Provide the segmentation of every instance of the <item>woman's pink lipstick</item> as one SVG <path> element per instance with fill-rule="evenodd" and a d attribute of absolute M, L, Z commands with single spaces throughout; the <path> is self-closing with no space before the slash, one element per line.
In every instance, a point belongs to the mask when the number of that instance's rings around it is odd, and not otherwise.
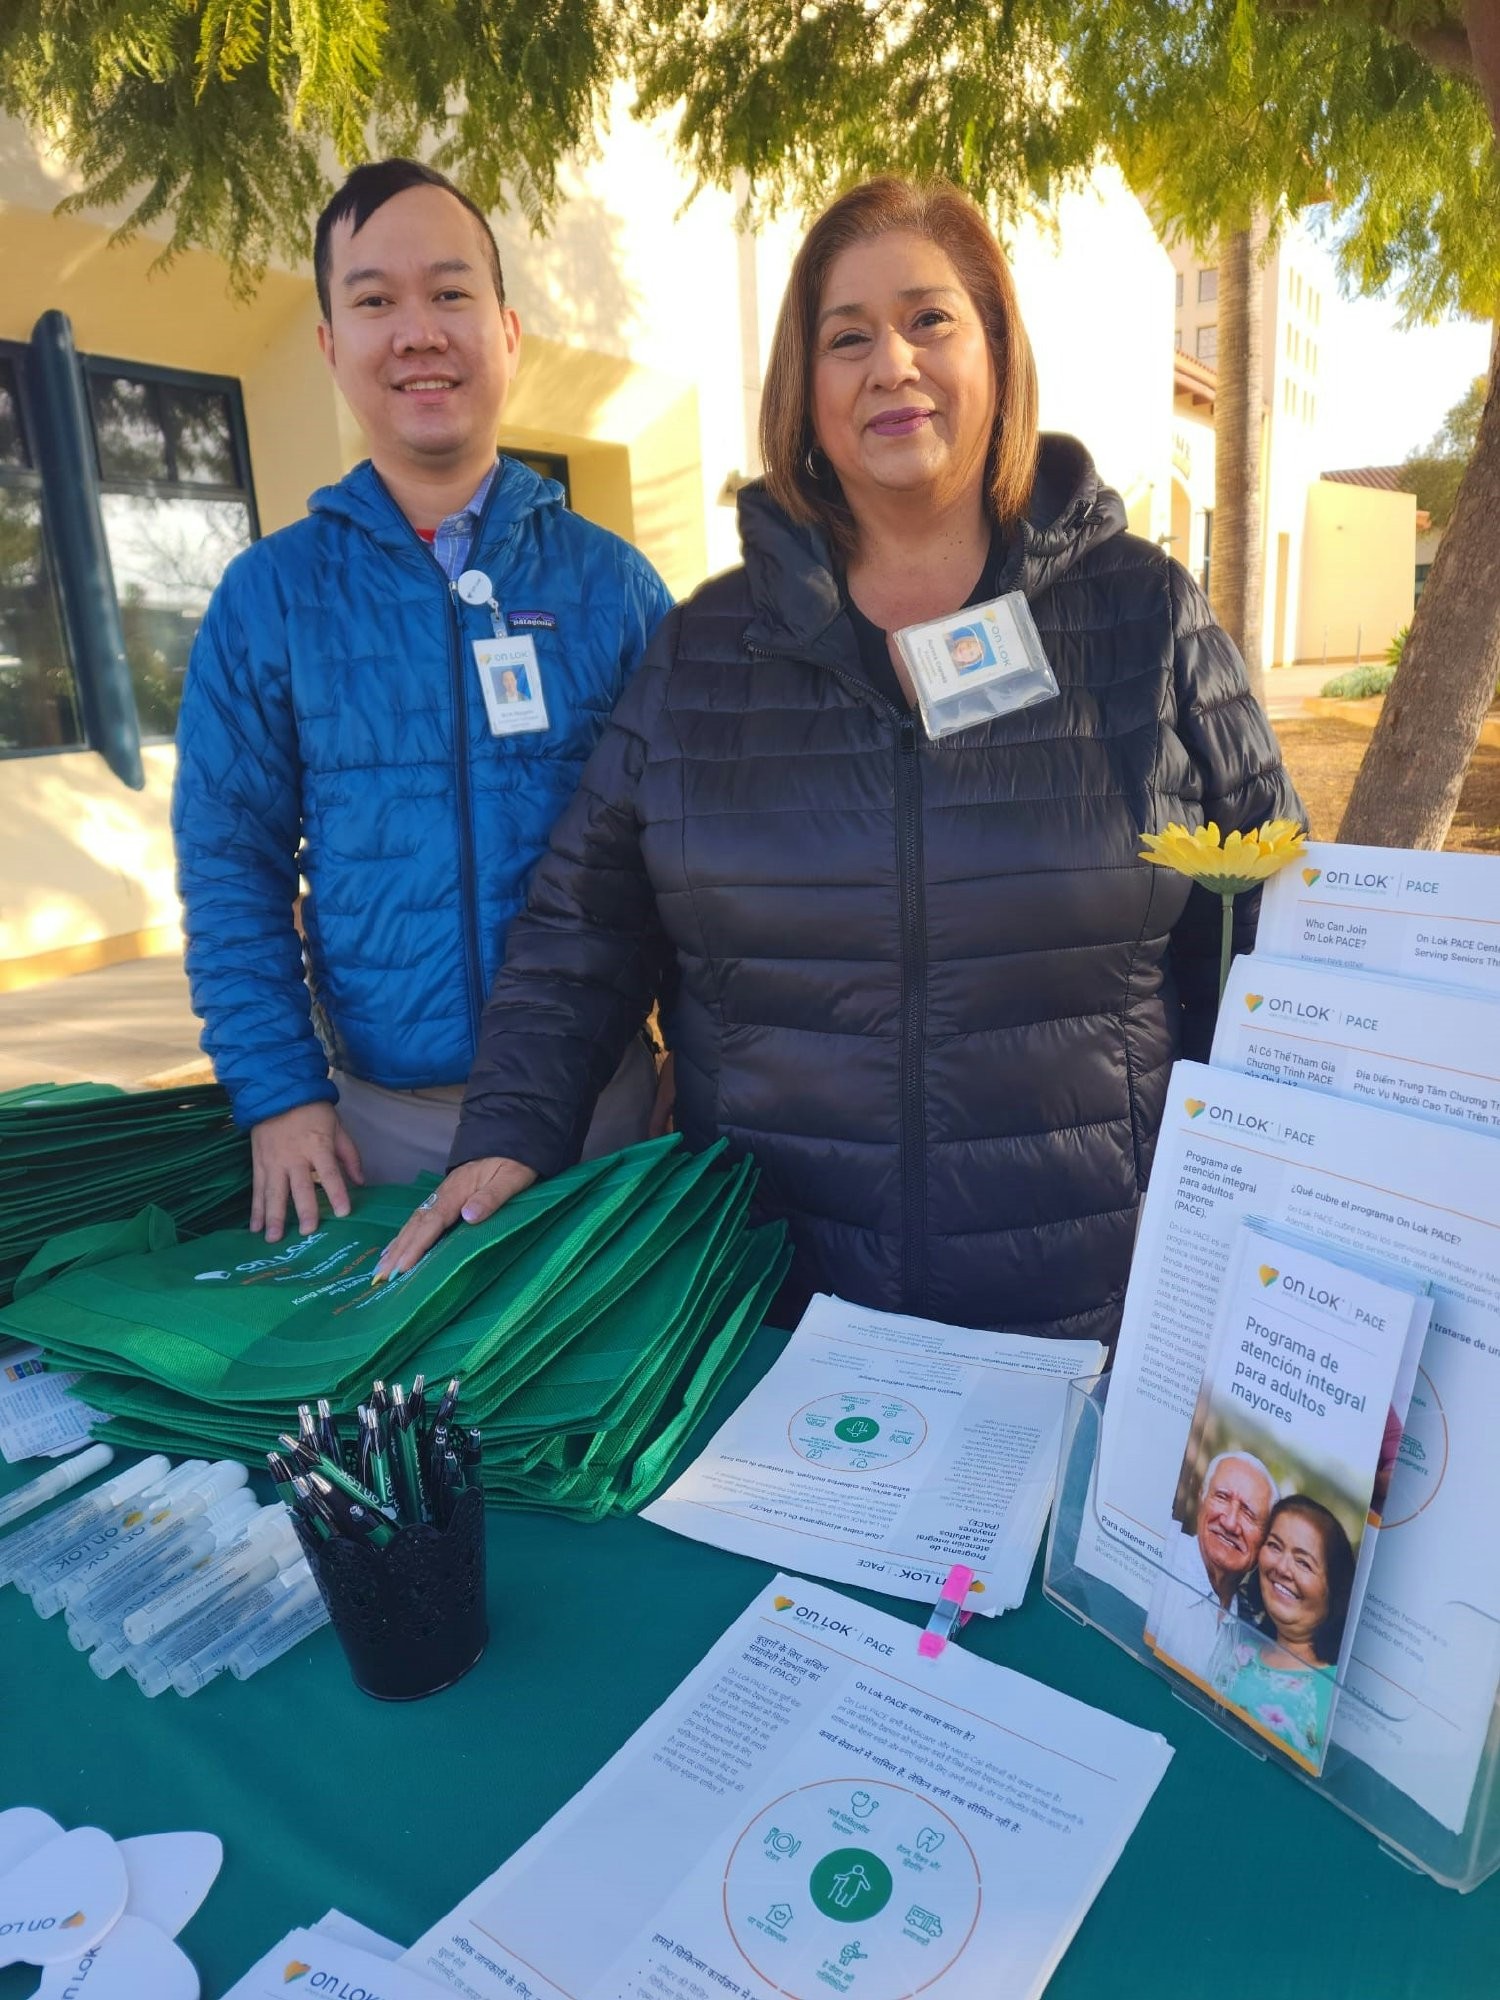
<path fill-rule="evenodd" d="M 910 407 L 882 413 L 871 419 L 867 428 L 882 436 L 899 437 L 912 434 L 930 419 L 933 413 L 930 409 Z"/>

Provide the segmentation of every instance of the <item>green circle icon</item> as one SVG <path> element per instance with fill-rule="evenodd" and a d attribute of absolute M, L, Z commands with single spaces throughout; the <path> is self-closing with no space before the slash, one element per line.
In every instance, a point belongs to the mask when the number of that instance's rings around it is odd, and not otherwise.
<path fill-rule="evenodd" d="M 893 1888 L 892 1872 L 879 1856 L 868 1850 L 849 1847 L 833 1851 L 818 1862 L 810 1875 L 809 1889 L 814 1906 L 826 1917 L 841 1923 L 859 1923 L 879 1914 L 890 1900 Z"/>
<path fill-rule="evenodd" d="M 868 1443 L 879 1435 L 880 1427 L 876 1421 L 868 1417 L 852 1416 L 839 1421 L 834 1427 L 836 1436 L 842 1441 L 853 1444 Z"/>

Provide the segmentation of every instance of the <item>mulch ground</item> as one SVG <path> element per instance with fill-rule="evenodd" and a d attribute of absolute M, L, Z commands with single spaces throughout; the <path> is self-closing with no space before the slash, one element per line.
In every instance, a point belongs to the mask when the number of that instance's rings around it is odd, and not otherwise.
<path fill-rule="evenodd" d="M 1275 725 L 1287 766 L 1308 810 L 1313 838 L 1327 840 L 1335 838 L 1354 779 L 1370 740 L 1369 730 L 1333 718 L 1321 718 L 1283 721 Z M 1500 853 L 1500 751 L 1482 744 L 1475 752 L 1446 845 L 1447 850 Z"/>

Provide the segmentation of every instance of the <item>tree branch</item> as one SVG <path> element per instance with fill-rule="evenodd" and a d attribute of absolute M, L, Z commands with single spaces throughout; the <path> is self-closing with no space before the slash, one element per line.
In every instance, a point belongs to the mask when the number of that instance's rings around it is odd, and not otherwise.
<path fill-rule="evenodd" d="M 1476 62 L 1465 20 L 1455 17 L 1426 24 L 1403 22 L 1397 0 L 1374 0 L 1374 4 L 1358 4 L 1358 0 L 1270 0 L 1267 12 L 1287 18 L 1312 19 L 1336 16 L 1374 26 L 1412 47 L 1437 70 L 1469 79 L 1476 78 Z M 1469 0 L 1465 14 L 1495 12 L 1493 0 Z"/>

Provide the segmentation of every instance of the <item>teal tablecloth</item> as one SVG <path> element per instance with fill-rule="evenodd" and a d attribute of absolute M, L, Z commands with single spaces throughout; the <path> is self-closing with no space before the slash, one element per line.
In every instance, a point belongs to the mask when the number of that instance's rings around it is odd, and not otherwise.
<path fill-rule="evenodd" d="M 490 1649 L 478 1668 L 450 1692 L 413 1705 L 385 1706 L 355 1692 L 328 1630 L 247 1684 L 217 1683 L 187 1702 L 170 1693 L 150 1703 L 123 1676 L 100 1684 L 55 1622 L 40 1622 L 14 1590 L 0 1591 L 0 1804 L 34 1803 L 67 1825 L 97 1823 L 117 1836 L 190 1827 L 216 1831 L 226 1846 L 223 1874 L 182 1939 L 214 2000 L 281 1934 L 334 1906 L 408 1943 L 547 1819 L 671 1690 L 770 1575 L 762 1565 L 680 1539 L 635 1519 L 586 1528 L 544 1516 L 495 1515 L 489 1526 Z M 962 1644 L 1168 1737 L 1177 1752 L 1156 1797 L 1054 1977 L 1053 2000 L 1148 1995 L 1165 2000 L 1445 2000 L 1500 1994 L 1500 1877 L 1463 1898 L 1387 1859 L 1371 1836 L 1278 1769 L 1257 1761 L 1176 1700 L 1164 1683 L 1044 1601 L 1037 1578 L 1021 1611 L 966 1627 Z M 780 1337 L 763 1333 L 699 1436 L 700 1440 L 770 1363 Z M 0 1971 L 0 2000 L 31 1994 L 36 1975 Z M 919 1606 L 868 1600 L 917 1622 Z M 1 1488 L 28 1470 L 0 1471 Z"/>

